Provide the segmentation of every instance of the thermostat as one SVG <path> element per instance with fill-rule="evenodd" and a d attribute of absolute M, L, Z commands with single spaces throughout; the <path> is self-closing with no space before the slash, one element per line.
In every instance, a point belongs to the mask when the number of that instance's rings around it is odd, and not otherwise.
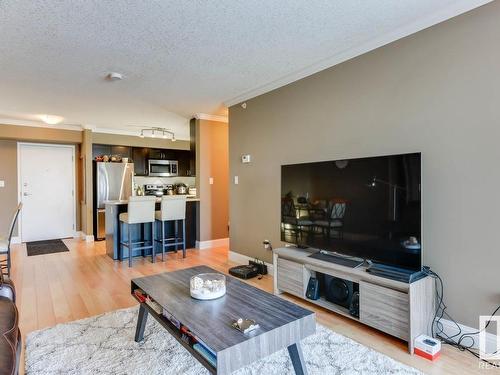
<path fill-rule="evenodd" d="M 250 163 L 251 161 L 251 155 L 249 154 L 245 154 L 247 155 L 242 155 L 241 158 L 242 163 Z"/>

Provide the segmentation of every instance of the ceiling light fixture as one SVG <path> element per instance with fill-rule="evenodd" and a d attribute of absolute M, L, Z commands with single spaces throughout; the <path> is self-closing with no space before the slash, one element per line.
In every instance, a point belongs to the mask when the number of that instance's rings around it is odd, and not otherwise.
<path fill-rule="evenodd" d="M 150 131 L 150 137 L 152 138 L 156 138 L 156 131 L 160 134 L 163 139 L 168 139 L 169 134 L 170 136 L 170 140 L 173 142 L 177 141 L 176 140 L 174 132 L 171 131 L 167 129 L 159 127 L 152 127 L 150 128 L 145 128 L 141 129 L 139 137 L 144 138 L 144 136 L 148 134 Z"/>
<path fill-rule="evenodd" d="M 106 79 L 109 81 L 119 81 L 123 79 L 123 75 L 121 73 L 115 72 L 111 72 L 106 75 Z"/>
<path fill-rule="evenodd" d="M 51 125 L 55 125 L 61 123 L 64 119 L 64 118 L 60 116 L 44 114 L 39 116 L 42 121 L 47 124 Z"/>

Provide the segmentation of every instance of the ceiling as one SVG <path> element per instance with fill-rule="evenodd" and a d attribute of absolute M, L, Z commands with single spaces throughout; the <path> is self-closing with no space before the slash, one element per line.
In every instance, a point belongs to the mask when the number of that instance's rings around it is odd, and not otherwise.
<path fill-rule="evenodd" d="M 168 0 L 148 1 L 126 0 L 51 1 L 47 0 L 2 0 L 0 6 L 0 118 L 20 122 L 30 120 L 37 121 L 40 114 L 63 115 L 65 125 L 74 124 L 101 129 L 118 129 L 125 132 L 136 132 L 141 126 L 159 126 L 173 129 L 179 139 L 188 138 L 187 120 L 195 113 L 222 115 L 227 113 L 226 107 L 296 80 L 489 2 L 484 0 L 455 1 L 451 0 L 281 0 L 192 0 L 188 1 Z M 109 82 L 104 78 L 109 71 L 116 71 L 125 75 L 122 81 Z"/>

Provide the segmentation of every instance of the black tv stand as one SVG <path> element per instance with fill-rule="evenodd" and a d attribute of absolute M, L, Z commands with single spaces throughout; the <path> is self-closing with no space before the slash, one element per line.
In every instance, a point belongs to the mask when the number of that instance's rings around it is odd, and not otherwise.
<path fill-rule="evenodd" d="M 308 256 L 309 257 L 329 262 L 338 264 L 343 266 L 352 268 L 356 268 L 364 264 L 364 260 L 359 258 L 344 256 L 343 255 L 327 251 L 322 250 Z"/>

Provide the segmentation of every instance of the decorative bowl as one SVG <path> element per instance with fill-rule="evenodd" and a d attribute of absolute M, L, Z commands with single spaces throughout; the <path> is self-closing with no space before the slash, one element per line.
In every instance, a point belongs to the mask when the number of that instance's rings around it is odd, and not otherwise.
<path fill-rule="evenodd" d="M 203 273 L 191 277 L 190 282 L 190 291 L 191 297 L 200 300 L 212 300 L 224 296 L 226 292 L 226 279 L 223 274 L 215 273 Z"/>

